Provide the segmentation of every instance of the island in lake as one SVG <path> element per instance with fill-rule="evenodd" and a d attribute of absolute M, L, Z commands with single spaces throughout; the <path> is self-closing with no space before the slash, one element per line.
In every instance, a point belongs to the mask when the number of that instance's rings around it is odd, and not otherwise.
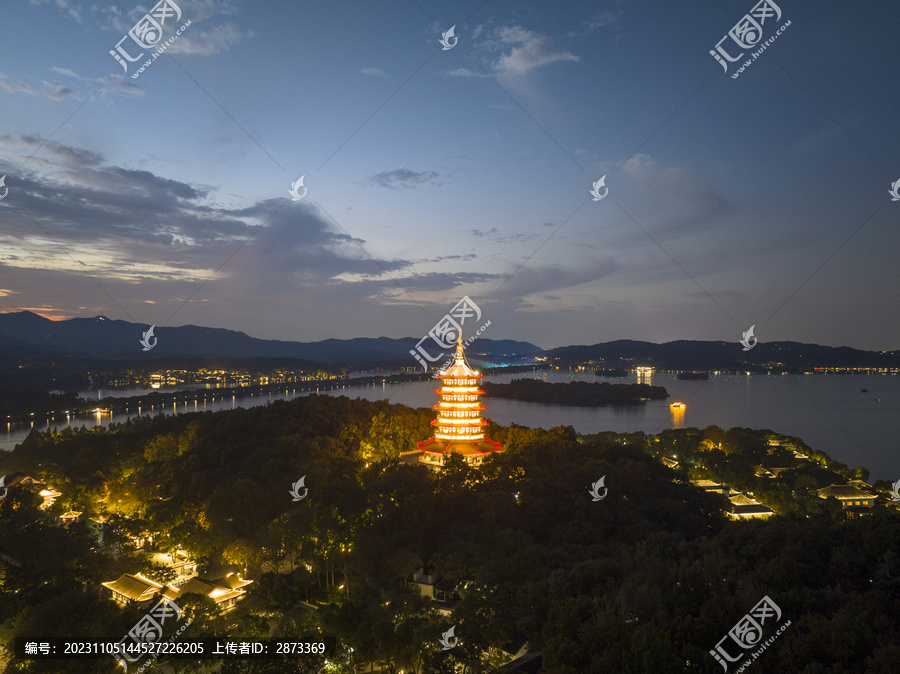
<path fill-rule="evenodd" d="M 639 405 L 650 399 L 664 399 L 670 396 L 664 387 L 644 384 L 617 384 L 575 381 L 567 383 L 549 383 L 539 379 L 518 379 L 508 384 L 483 383 L 482 387 L 488 397 L 504 398 L 528 402 L 580 406 Z"/>

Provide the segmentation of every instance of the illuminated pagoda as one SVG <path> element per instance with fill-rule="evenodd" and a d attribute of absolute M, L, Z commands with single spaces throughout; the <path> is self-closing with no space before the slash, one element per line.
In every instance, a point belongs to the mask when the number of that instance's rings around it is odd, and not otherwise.
<path fill-rule="evenodd" d="M 430 422 L 436 429 L 433 436 L 417 444 L 416 450 L 403 453 L 403 457 L 436 467 L 443 465 L 444 458 L 453 452 L 460 454 L 469 463 L 478 464 L 488 453 L 504 450 L 500 444 L 485 437 L 484 428 L 489 424 L 481 417 L 485 407 L 479 400 L 484 391 L 479 388 L 479 380 L 484 377 L 467 364 L 463 351 L 462 335 L 458 339 L 454 362 L 438 375 L 442 382 L 441 388 L 435 391 L 440 397 L 440 402 L 432 406 L 438 417 Z"/>

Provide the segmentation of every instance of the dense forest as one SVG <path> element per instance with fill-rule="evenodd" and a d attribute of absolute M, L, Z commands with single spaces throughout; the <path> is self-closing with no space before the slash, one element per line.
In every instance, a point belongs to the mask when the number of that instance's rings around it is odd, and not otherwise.
<path fill-rule="evenodd" d="M 527 402 L 581 406 L 626 405 L 639 405 L 650 399 L 666 399 L 669 395 L 664 387 L 645 384 L 617 384 L 575 381 L 564 383 L 552 383 L 537 379 L 521 378 L 506 384 L 500 384 L 485 382 L 482 387 L 487 397 L 507 398 Z"/>
<path fill-rule="evenodd" d="M 142 614 L 114 604 L 99 583 L 141 570 L 154 578 L 148 547 L 133 547 L 128 534 L 152 532 L 159 550 L 185 549 L 202 562 L 202 570 L 230 563 L 254 580 L 247 597 L 233 612 L 218 616 L 206 598 L 188 602 L 192 623 L 184 638 L 212 635 L 252 638 L 323 633 L 335 637 L 339 650 L 327 666 L 322 660 L 224 662 L 220 672 L 362 672 L 374 661 L 391 673 L 492 672 L 502 660 L 499 648 L 520 636 L 543 655 L 543 673 L 722 672 L 709 652 L 764 595 L 775 601 L 791 624 L 760 657 L 754 671 L 816 673 L 893 672 L 900 664 L 900 517 L 892 507 L 878 503 L 869 517 L 847 520 L 838 503 L 810 496 L 810 490 L 865 471 L 844 466 L 770 430 L 708 428 L 580 436 L 566 426 L 545 430 L 489 426 L 487 433 L 506 447 L 475 469 L 453 456 L 440 473 L 401 463 L 397 456 L 431 433 L 432 411 L 338 397 L 314 396 L 247 409 L 135 420 L 105 429 L 32 434 L 15 451 L 0 458 L 0 475 L 20 471 L 49 481 L 63 496 L 47 511 L 31 491 L 10 489 L 0 511 L 0 656 L 7 672 L 121 672 L 114 660 L 18 661 L 11 652 L 14 635 L 120 639 Z M 700 475 L 748 489 L 779 513 L 767 521 L 729 522 L 726 499 L 689 484 Z M 423 565 L 459 583 L 461 599 L 448 618 L 435 613 L 409 577 Z M 177 672 L 211 671 L 217 662 L 173 660 Z M 753 469 L 759 464 L 793 466 L 765 484 Z M 444 652 L 437 639 L 453 624 L 460 644 Z M 597 503 L 590 495 L 591 484 L 604 476 L 608 495 Z M 80 521 L 61 526 L 58 515 L 70 508 L 85 512 Z M 294 503 L 288 490 L 303 475 L 307 498 Z M 89 516 L 108 515 L 102 544 Z M 663 456 L 680 461 L 675 471 L 660 463 Z M 802 464 L 791 450 L 800 448 L 812 458 Z"/>

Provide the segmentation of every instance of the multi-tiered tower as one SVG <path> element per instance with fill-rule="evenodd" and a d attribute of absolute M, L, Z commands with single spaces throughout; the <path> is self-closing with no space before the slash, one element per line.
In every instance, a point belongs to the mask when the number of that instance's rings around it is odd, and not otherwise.
<path fill-rule="evenodd" d="M 479 388 L 479 382 L 484 376 L 473 370 L 465 360 L 461 335 L 457 343 L 455 361 L 438 375 L 442 382 L 441 388 L 435 391 L 440 397 L 440 401 L 432 407 L 437 413 L 437 418 L 430 423 L 437 429 L 430 439 L 417 443 L 417 450 L 424 453 L 423 462 L 442 464 L 443 458 L 453 452 L 460 453 L 468 462 L 479 463 L 485 454 L 504 450 L 500 444 L 485 437 L 484 428 L 489 424 L 481 417 L 485 407 L 479 400 L 484 391 Z"/>

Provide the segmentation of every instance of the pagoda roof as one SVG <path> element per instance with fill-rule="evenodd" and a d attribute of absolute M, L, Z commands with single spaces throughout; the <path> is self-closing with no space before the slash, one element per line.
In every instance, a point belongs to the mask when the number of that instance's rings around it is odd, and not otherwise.
<path fill-rule="evenodd" d="M 463 349 L 463 343 L 461 335 L 457 341 L 456 353 L 454 362 L 437 376 L 441 378 L 447 377 L 450 378 L 482 378 L 482 375 L 471 368 L 466 361 Z"/>
<path fill-rule="evenodd" d="M 503 447 L 498 443 L 486 438 L 479 440 L 441 440 L 433 436 L 428 439 L 417 444 L 417 449 L 432 453 L 441 454 L 458 453 L 464 456 L 482 455 L 495 451 L 502 451 Z"/>

